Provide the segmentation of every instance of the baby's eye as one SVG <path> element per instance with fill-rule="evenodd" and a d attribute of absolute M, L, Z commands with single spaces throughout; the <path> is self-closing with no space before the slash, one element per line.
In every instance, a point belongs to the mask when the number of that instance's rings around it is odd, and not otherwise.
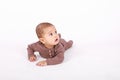
<path fill-rule="evenodd" d="M 48 34 L 51 36 L 54 34 L 52 33 Z"/>

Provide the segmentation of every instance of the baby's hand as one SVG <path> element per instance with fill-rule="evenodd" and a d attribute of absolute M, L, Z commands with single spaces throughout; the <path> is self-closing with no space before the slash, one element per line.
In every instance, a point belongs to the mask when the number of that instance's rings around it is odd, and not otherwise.
<path fill-rule="evenodd" d="M 34 55 L 32 56 L 30 56 L 29 59 L 30 62 L 36 61 L 36 56 Z"/>
<path fill-rule="evenodd" d="M 46 66 L 47 64 L 47 62 L 45 61 L 41 61 L 36 64 L 38 66 Z"/>

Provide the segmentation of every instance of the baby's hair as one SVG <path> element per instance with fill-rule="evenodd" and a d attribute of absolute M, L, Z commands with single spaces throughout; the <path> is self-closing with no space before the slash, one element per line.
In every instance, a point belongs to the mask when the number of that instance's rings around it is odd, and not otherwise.
<path fill-rule="evenodd" d="M 44 32 L 43 32 L 45 28 L 52 26 L 54 26 L 54 25 L 48 22 L 44 22 L 39 24 L 38 24 L 36 28 L 36 33 L 38 38 L 41 38 Z"/>

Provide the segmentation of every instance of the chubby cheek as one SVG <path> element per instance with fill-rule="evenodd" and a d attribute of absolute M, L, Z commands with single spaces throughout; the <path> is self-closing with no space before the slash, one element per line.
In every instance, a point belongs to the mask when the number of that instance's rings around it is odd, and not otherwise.
<path fill-rule="evenodd" d="M 46 42 L 50 42 L 49 43 L 53 42 L 53 39 L 51 38 L 46 38 Z"/>

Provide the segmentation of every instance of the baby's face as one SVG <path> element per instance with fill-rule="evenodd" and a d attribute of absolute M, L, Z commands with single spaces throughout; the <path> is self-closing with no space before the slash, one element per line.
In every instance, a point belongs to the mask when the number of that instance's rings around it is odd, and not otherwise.
<path fill-rule="evenodd" d="M 59 34 L 58 36 L 57 31 L 55 27 L 54 26 L 50 26 L 50 27 L 44 29 L 43 40 L 44 42 L 43 43 L 46 47 L 51 48 L 55 45 L 59 43 Z"/>

